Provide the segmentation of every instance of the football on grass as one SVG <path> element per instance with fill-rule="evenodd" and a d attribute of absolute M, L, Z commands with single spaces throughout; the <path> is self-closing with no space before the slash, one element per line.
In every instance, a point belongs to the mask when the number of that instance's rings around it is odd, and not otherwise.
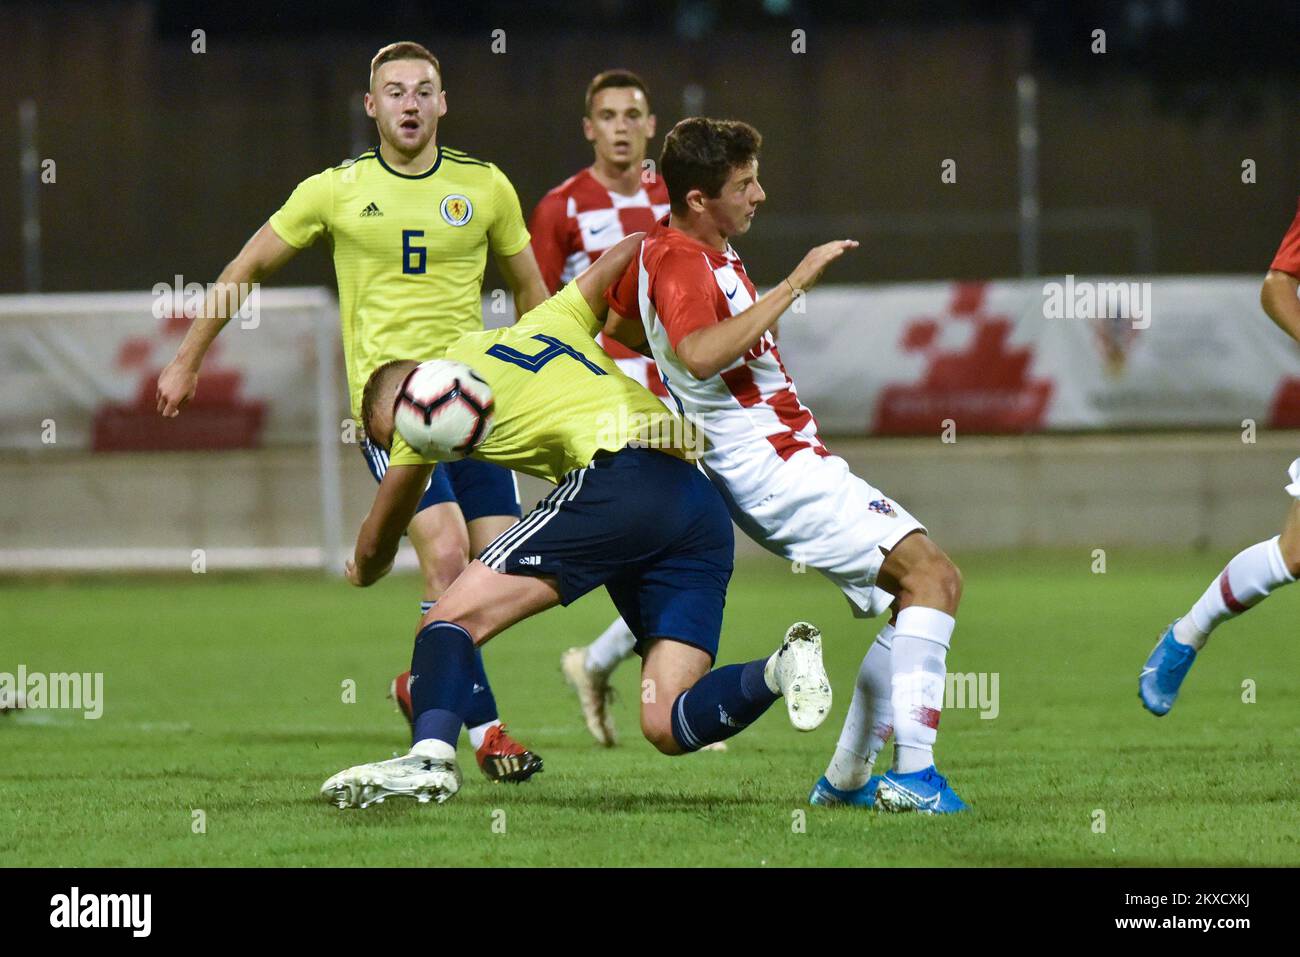
<path fill-rule="evenodd" d="M 493 421 L 493 395 L 490 387 L 473 369 L 462 363 L 449 360 L 430 360 L 420 364 L 403 382 L 395 404 L 394 422 L 396 429 L 411 447 L 424 456 L 441 461 L 451 461 L 463 458 L 473 452 L 489 435 Z"/>

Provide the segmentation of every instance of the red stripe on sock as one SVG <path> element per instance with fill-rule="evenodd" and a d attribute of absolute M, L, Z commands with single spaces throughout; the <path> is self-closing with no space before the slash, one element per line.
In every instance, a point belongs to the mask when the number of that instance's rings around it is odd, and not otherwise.
<path fill-rule="evenodd" d="M 1248 610 L 1246 606 L 1239 601 L 1233 593 L 1229 579 L 1228 570 L 1225 568 L 1219 579 L 1220 589 L 1222 599 L 1229 610 L 1238 615 Z"/>
<path fill-rule="evenodd" d="M 937 729 L 939 722 L 941 710 L 922 706 L 913 710 L 912 716 L 923 725 L 932 729 Z"/>

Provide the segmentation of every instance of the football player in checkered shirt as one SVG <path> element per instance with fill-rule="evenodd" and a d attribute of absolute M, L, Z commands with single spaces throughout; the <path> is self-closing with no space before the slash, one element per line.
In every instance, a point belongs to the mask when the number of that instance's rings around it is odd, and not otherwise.
<path fill-rule="evenodd" d="M 1211 632 L 1219 625 L 1244 613 L 1277 589 L 1300 578 L 1300 458 L 1290 465 L 1287 492 L 1294 498 L 1280 535 L 1253 545 L 1236 555 L 1185 615 L 1170 625 L 1149 657 L 1139 676 L 1139 694 L 1144 707 L 1158 717 L 1167 714 L 1174 704 L 1183 681 Z M 1300 208 L 1267 272 L 1261 291 L 1261 305 L 1268 316 L 1286 333 L 1300 343 L 1300 224 Z"/>
<path fill-rule="evenodd" d="M 647 235 L 637 258 L 607 294 L 611 310 L 606 330 L 631 347 L 649 345 L 675 403 L 707 436 L 702 467 L 722 493 L 740 529 L 773 552 L 821 571 L 843 591 L 857 617 L 892 614 L 864 657 L 840 742 L 825 775 L 813 786 L 810 802 L 925 813 L 953 813 L 966 806 L 935 767 L 933 752 L 945 692 L 946 660 L 962 588 L 960 572 L 903 506 L 851 473 L 845 461 L 827 450 L 782 363 L 772 330 L 781 314 L 817 281 L 829 264 L 858 243 L 844 239 L 813 248 L 789 276 L 759 297 L 729 239 L 747 231 L 765 195 L 758 181 L 759 133 L 748 124 L 697 117 L 680 121 L 666 139 L 659 167 L 670 194 L 671 213 Z M 893 767 L 882 776 L 872 776 L 874 760 L 892 731 L 895 743 Z"/>
<path fill-rule="evenodd" d="M 582 130 L 594 153 L 593 162 L 548 192 L 536 206 L 529 223 L 533 250 L 549 292 L 555 292 L 628 234 L 649 231 L 669 210 L 669 198 L 663 179 L 645 165 L 647 145 L 654 135 L 656 120 L 649 103 L 647 86 L 636 73 L 616 68 L 596 74 L 587 87 Z M 567 649 L 561 660 L 562 673 L 577 693 L 588 730 L 599 744 L 608 747 L 617 743 L 610 702 L 609 676 L 617 665 L 634 654 L 635 636 L 619 617 L 591 645 Z M 623 372 L 661 398 L 668 396 L 653 360 L 602 334 L 598 341 Z M 726 749 L 720 741 L 711 750 Z"/>
<path fill-rule="evenodd" d="M 725 501 L 693 462 L 699 451 L 698 437 L 643 388 L 622 374 L 595 341 L 606 311 L 605 290 L 634 257 L 644 233 L 628 237 L 514 326 L 464 335 L 444 351 L 445 358 L 462 363 L 494 393 L 495 424 L 472 455 L 558 484 L 525 519 L 487 547 L 425 616 L 412 656 L 412 748 L 407 755 L 346 768 L 326 781 L 320 792 L 340 807 L 370 807 L 396 795 L 441 802 L 458 794 L 462 782 L 455 746 L 473 698 L 468 686 L 477 647 L 516 624 L 558 604 L 568 605 L 601 585 L 637 632 L 642 664 L 641 726 L 644 736 L 664 755 L 683 755 L 731 737 L 756 721 L 782 696 L 792 725 L 803 732 L 818 728 L 828 713 L 833 695 L 823 667 L 820 632 L 805 621 L 792 625 L 774 654 L 716 668 L 726 591 L 734 560 L 733 529 Z M 385 575 L 436 459 L 411 448 L 394 419 L 417 360 L 396 360 L 377 368 L 365 387 L 361 409 L 366 432 L 390 455 L 388 469 L 360 531 L 350 572 L 357 584 L 370 584 Z"/>

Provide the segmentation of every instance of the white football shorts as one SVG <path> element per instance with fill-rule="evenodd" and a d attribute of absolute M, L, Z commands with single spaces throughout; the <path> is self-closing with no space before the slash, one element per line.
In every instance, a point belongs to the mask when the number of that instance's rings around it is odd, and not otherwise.
<path fill-rule="evenodd" d="M 751 456 L 728 456 L 724 464 L 706 454 L 703 468 L 726 500 L 734 521 L 753 540 L 786 559 L 821 572 L 843 591 L 857 617 L 871 617 L 887 612 L 895 597 L 874 584 L 886 553 L 909 533 L 926 529 L 898 503 L 851 472 L 847 462 L 838 456 L 824 457 L 807 448 L 784 460 L 767 451 Z"/>

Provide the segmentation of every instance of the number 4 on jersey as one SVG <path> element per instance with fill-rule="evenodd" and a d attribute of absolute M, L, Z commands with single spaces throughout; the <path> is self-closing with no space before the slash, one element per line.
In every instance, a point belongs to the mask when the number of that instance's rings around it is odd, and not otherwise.
<path fill-rule="evenodd" d="M 589 360 L 574 348 L 551 336 L 543 334 L 537 334 L 530 337 L 543 343 L 545 347 L 540 352 L 530 355 L 503 344 L 495 344 L 486 351 L 488 355 L 519 366 L 530 372 L 536 373 L 544 366 L 555 358 L 566 355 L 576 360 L 596 375 L 606 375 L 607 373 Z"/>

